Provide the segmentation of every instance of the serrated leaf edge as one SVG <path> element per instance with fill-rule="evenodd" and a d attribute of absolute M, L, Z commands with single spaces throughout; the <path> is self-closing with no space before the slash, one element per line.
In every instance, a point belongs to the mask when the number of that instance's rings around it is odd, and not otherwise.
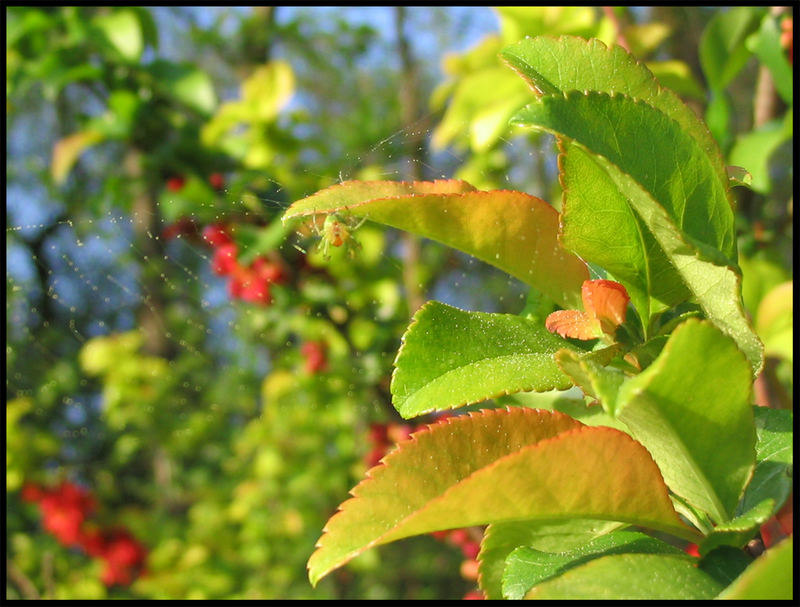
<path fill-rule="evenodd" d="M 468 400 L 444 407 L 435 406 L 406 417 L 394 401 L 394 393 L 393 388 L 398 370 L 398 364 L 403 356 L 406 345 L 406 337 L 419 322 L 419 317 L 434 305 L 443 305 L 463 312 L 470 313 L 470 311 L 436 301 L 430 300 L 421 306 L 414 315 L 402 337 L 400 346 L 393 362 L 393 370 L 391 375 L 390 390 L 392 397 L 392 403 L 395 408 L 406 420 L 435 411 L 449 410 L 520 392 L 535 392 L 539 393 L 557 389 L 564 390 L 574 385 L 570 380 L 569 375 L 565 374 L 565 382 L 547 387 L 538 388 L 528 384 L 519 388 L 501 390 L 473 400 Z M 502 358 L 516 355 L 506 355 L 494 357 L 486 357 L 477 361 L 471 361 L 471 364 L 485 360 Z M 468 365 L 461 365 L 437 377 L 442 377 L 453 370 L 460 369 Z"/>
<path fill-rule="evenodd" d="M 735 202 L 730 192 L 726 165 L 719 145 L 705 122 L 699 119 L 674 91 L 662 85 L 645 63 L 641 61 L 626 49 L 618 45 L 609 46 L 597 38 L 587 39 L 577 36 L 568 35 L 550 36 L 544 35 L 538 37 L 547 38 L 560 42 L 564 40 L 576 40 L 584 42 L 587 48 L 592 45 L 599 47 L 601 52 L 621 54 L 633 63 L 634 67 L 640 68 L 654 83 L 656 87 L 655 97 L 666 97 L 671 102 L 687 108 L 686 116 L 692 122 L 692 126 L 702 133 L 702 140 L 695 138 L 690 131 L 690 136 L 697 141 L 699 146 L 708 156 L 722 186 L 731 209 L 735 209 Z M 527 83 L 539 98 L 553 93 L 545 93 L 538 90 L 518 68 L 509 61 L 504 49 L 499 55 L 501 59 Z M 634 97 L 626 94 L 621 91 L 612 91 L 642 102 L 663 113 L 661 109 L 651 104 L 647 99 Z M 666 114 L 670 119 L 675 120 L 673 116 Z M 591 91 L 580 91 L 585 95 Z M 560 94 L 566 95 L 566 92 L 559 91 Z"/>
<path fill-rule="evenodd" d="M 509 458 L 518 457 L 520 453 L 540 448 L 559 441 L 563 441 L 566 437 L 581 433 L 604 434 L 609 433 L 620 436 L 636 444 L 648 459 L 661 481 L 664 499 L 671 505 L 666 484 L 657 465 L 645 448 L 626 433 L 612 428 L 586 426 L 571 417 L 577 426 L 550 437 L 522 447 L 497 459 L 474 471 L 446 489 L 443 493 L 427 501 L 424 508 L 433 503 L 444 500 L 453 489 L 478 474 L 497 466 Z M 374 467 L 368 471 L 366 478 L 350 491 L 352 497 L 341 504 L 334 515 L 329 520 L 314 548 L 321 548 L 331 522 L 342 514 L 347 504 L 359 498 L 358 489 L 384 471 L 397 456 L 411 443 L 417 441 L 419 436 L 430 432 L 436 425 L 457 423 L 462 416 L 440 420 L 413 434 L 406 440 L 401 442 Z M 550 516 L 541 518 L 505 519 L 491 522 L 511 522 L 517 520 L 557 521 L 575 518 L 628 522 L 654 529 L 668 532 L 682 538 L 697 541 L 700 537 L 697 531 L 683 524 L 675 511 L 676 523 L 682 524 L 684 528 L 676 526 L 667 527 L 659 521 L 644 519 L 629 520 L 621 519 L 605 514 L 581 513 L 580 516 L 568 515 L 561 517 Z M 309 576 L 313 584 L 331 571 L 341 566 L 355 556 L 371 548 L 381 544 L 381 540 L 421 510 L 416 510 L 392 524 L 392 528 L 356 550 L 352 551 L 338 560 L 338 564 L 312 578 L 308 564 Z M 466 415 L 471 418 L 484 414 L 502 414 L 512 410 L 508 408 L 503 409 L 483 410 L 476 413 L 470 412 Z M 535 409 L 518 409 L 525 414 L 533 414 L 541 411 Z M 546 411 L 562 417 L 570 417 L 564 414 Z"/>

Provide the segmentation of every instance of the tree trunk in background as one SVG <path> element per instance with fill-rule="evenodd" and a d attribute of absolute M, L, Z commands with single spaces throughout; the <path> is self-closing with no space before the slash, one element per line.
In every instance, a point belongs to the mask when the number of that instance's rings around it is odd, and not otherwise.
<path fill-rule="evenodd" d="M 404 33 L 406 14 L 405 6 L 395 6 L 394 21 L 401 66 L 401 88 L 400 92 L 404 126 L 407 130 L 406 153 L 408 163 L 407 178 L 411 180 L 424 180 L 423 172 L 424 162 L 427 157 L 427 149 L 425 145 L 425 133 L 421 125 L 417 124 L 420 119 L 419 101 L 420 97 L 418 72 L 416 64 L 412 56 L 408 41 Z M 402 234 L 405 254 L 403 269 L 403 279 L 407 297 L 409 310 L 412 315 L 424 302 L 419 277 L 420 242 L 418 236 L 405 232 Z"/>
<path fill-rule="evenodd" d="M 144 336 L 144 348 L 148 354 L 168 358 L 171 350 L 167 335 L 168 331 L 165 319 L 165 300 L 162 290 L 164 283 L 164 252 L 161 239 L 157 238 L 161 228 L 160 216 L 155 196 L 143 171 L 142 164 L 143 154 L 138 150 L 132 147 L 126 154 L 124 161 L 124 171 L 131 183 L 133 236 L 135 249 L 142 255 L 143 260 L 140 277 L 141 303 L 138 313 L 138 322 Z"/>

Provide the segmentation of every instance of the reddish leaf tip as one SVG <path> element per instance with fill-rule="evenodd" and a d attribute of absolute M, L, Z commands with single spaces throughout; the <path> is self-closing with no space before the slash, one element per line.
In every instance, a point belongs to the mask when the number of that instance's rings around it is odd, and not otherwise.
<path fill-rule="evenodd" d="M 598 338 L 604 334 L 613 335 L 617 327 L 625 321 L 627 306 L 630 298 L 624 286 L 618 282 L 602 279 L 584 281 L 581 289 L 584 311 L 574 310 L 560 310 L 552 313 L 545 319 L 545 326 L 549 331 L 557 333 L 563 337 L 587 340 Z"/>

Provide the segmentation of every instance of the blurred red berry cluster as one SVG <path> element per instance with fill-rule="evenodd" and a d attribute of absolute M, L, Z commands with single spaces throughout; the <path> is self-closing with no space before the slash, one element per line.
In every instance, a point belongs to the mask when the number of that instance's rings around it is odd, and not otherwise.
<path fill-rule="evenodd" d="M 439 540 L 460 548 L 465 560 L 461 563 L 460 572 L 462 577 L 467 580 L 478 580 L 478 565 L 477 556 L 480 550 L 480 539 L 481 531 L 477 528 L 460 528 L 431 532 L 432 536 Z M 409 424 L 391 423 L 372 423 L 368 430 L 368 438 L 371 448 L 365 457 L 365 464 L 370 468 L 376 466 L 384 456 L 396 443 L 406 440 L 418 428 Z M 464 597 L 465 600 L 484 599 L 483 593 L 478 590 L 468 592 Z M 453 415 L 450 411 L 439 415 L 437 421 L 441 421 Z"/>
<path fill-rule="evenodd" d="M 215 273 L 222 276 L 229 276 L 228 291 L 231 298 L 236 298 L 253 303 L 268 305 L 272 303 L 272 296 L 270 290 L 270 284 L 280 284 L 286 282 L 287 277 L 285 269 L 280 261 L 259 256 L 248 266 L 241 265 L 238 260 L 238 248 L 232 237 L 228 226 L 221 224 L 212 224 L 203 229 L 203 238 L 214 250 L 212 261 L 212 268 Z"/>
<path fill-rule="evenodd" d="M 374 423 L 370 425 L 368 433 L 368 439 L 372 448 L 365 458 L 365 462 L 368 468 L 370 468 L 378 464 L 383 456 L 387 453 L 394 444 L 408 438 L 415 428 L 408 424 L 388 423 Z"/>
<path fill-rule="evenodd" d="M 457 528 L 459 529 L 443 530 L 430 533 L 434 538 L 460 548 L 465 560 L 461 563 L 460 570 L 460 574 L 465 580 L 474 581 L 478 580 L 478 574 L 479 564 L 477 557 L 480 550 L 480 541 L 481 531 L 477 528 Z M 467 594 L 464 598 L 465 600 L 474 599 L 483 599 L 484 597 L 480 591 L 476 590 Z"/>
<path fill-rule="evenodd" d="M 93 497 L 85 490 L 78 486 L 68 482 L 63 482 L 55 488 L 49 489 L 33 484 L 26 484 L 21 491 L 23 500 L 34 503 L 38 503 L 42 516 L 42 522 L 44 529 L 51 533 L 59 542 L 68 547 L 78 545 L 82 536 L 81 531 L 86 517 L 96 509 L 96 503 Z"/>
<path fill-rule="evenodd" d="M 104 568 L 101 578 L 104 584 L 109 587 L 116 585 L 128 585 L 144 572 L 144 563 L 147 553 L 146 549 L 127 529 L 120 527 L 104 529 L 87 522 L 87 518 L 96 508 L 96 501 L 90 492 L 70 482 L 64 481 L 54 488 L 46 488 L 29 482 L 23 486 L 21 495 L 23 500 L 38 504 L 42 517 L 42 526 L 66 547 L 75 547 L 81 549 L 89 555 L 104 560 Z"/>
<path fill-rule="evenodd" d="M 182 175 L 173 175 L 166 180 L 166 188 L 172 192 L 179 192 L 186 186 L 186 178 Z M 223 174 L 219 172 L 214 172 L 209 175 L 208 182 L 211 187 L 217 190 L 223 189 L 225 185 L 225 178 Z"/>

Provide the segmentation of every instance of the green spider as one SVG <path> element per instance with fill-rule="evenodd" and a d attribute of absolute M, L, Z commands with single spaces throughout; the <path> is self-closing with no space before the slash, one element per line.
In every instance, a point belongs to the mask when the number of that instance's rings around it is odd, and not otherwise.
<path fill-rule="evenodd" d="M 326 217 L 321 230 L 316 226 L 316 221 L 311 221 L 315 231 L 321 238 L 320 245 L 322 252 L 323 258 L 327 260 L 330 258 L 330 246 L 339 247 L 344 246 L 352 259 L 356 250 L 362 246 L 353 238 L 353 233 L 367 221 L 366 216 L 354 225 L 335 214 L 331 214 Z"/>

